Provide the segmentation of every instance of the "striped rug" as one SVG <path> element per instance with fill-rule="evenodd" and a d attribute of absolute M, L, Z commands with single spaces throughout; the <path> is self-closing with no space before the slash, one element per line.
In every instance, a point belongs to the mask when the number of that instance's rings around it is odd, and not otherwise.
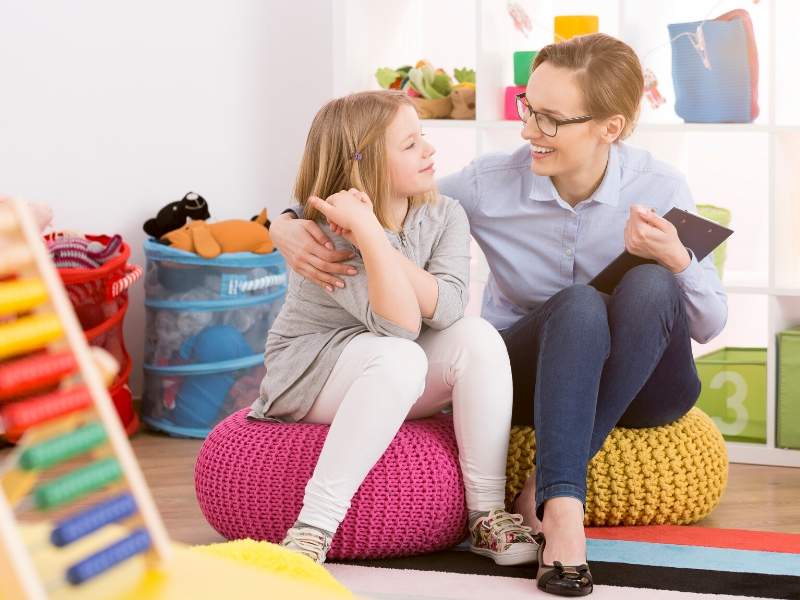
<path fill-rule="evenodd" d="M 587 528 L 589 560 L 595 583 L 593 598 L 643 598 L 652 599 L 707 596 L 736 598 L 749 597 L 800 599 L 800 535 L 796 534 L 674 526 L 652 526 L 648 527 Z M 542 593 L 535 587 L 535 565 L 520 567 L 499 567 L 491 561 L 466 552 L 463 545 L 451 550 L 423 556 L 332 564 L 328 569 L 344 584 L 364 597 L 385 600 L 405 598 L 419 600 L 502 598 L 506 600 L 536 597 L 553 597 Z"/>

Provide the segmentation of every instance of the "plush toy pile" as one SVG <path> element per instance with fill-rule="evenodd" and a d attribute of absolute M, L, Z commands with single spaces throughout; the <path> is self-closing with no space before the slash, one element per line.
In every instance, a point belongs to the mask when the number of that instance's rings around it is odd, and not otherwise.
<path fill-rule="evenodd" d="M 206 259 L 213 259 L 223 253 L 246 252 L 265 254 L 272 252 L 274 247 L 268 232 L 269 222 L 266 209 L 249 221 L 234 219 L 210 223 L 206 221 L 210 216 L 209 206 L 203 197 L 193 192 L 188 192 L 180 201 L 171 203 L 165 206 L 158 212 L 157 216 L 146 221 L 143 227 L 144 231 L 164 244 L 182 250 L 195 253 Z"/>

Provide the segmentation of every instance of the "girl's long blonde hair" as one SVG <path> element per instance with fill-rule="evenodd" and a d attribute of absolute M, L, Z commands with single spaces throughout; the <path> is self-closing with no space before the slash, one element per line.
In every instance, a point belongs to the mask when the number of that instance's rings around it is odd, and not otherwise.
<path fill-rule="evenodd" d="M 356 93 L 330 101 L 315 116 L 308 134 L 303 156 L 294 187 L 294 197 L 303 206 L 305 218 L 320 221 L 325 217 L 307 203 L 309 196 L 316 196 L 324 199 L 339 191 L 355 188 L 367 194 L 372 200 L 376 216 L 384 228 L 397 229 L 390 216 L 389 203 L 392 191 L 386 152 L 386 130 L 401 106 L 413 104 L 403 91 L 383 90 Z M 436 192 L 431 192 L 409 198 L 412 206 L 435 200 Z"/>

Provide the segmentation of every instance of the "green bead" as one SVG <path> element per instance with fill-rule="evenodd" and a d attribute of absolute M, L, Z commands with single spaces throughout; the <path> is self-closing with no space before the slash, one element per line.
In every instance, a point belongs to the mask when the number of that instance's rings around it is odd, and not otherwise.
<path fill-rule="evenodd" d="M 532 64 L 538 53 L 538 51 L 519 51 L 514 53 L 514 84 L 520 86 L 526 86 L 528 81 Z"/>
<path fill-rule="evenodd" d="M 104 427 L 99 423 L 91 423 L 71 432 L 33 446 L 23 451 L 19 460 L 19 465 L 23 470 L 46 469 L 92 450 L 103 443 L 106 439 L 106 433 Z"/>
<path fill-rule="evenodd" d="M 67 474 L 55 480 L 42 485 L 33 493 L 36 507 L 41 510 L 54 508 L 81 498 L 120 479 L 122 475 L 121 468 L 116 458 L 106 458 L 98 461 Z"/>

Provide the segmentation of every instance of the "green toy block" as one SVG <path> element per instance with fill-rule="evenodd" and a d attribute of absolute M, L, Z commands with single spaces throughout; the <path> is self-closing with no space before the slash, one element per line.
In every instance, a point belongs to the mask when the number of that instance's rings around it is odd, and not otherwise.
<path fill-rule="evenodd" d="M 705 218 L 713 221 L 725 227 L 729 226 L 731 221 L 731 211 L 725 208 L 707 204 L 696 205 L 698 213 Z M 720 280 L 723 280 L 723 272 L 727 249 L 727 240 L 717 247 L 712 254 L 713 261 L 717 270 Z"/>
<path fill-rule="evenodd" d="M 800 449 L 800 326 L 778 334 L 777 397 L 777 446 L 785 448 Z"/>
<path fill-rule="evenodd" d="M 695 362 L 702 387 L 697 406 L 711 417 L 727 441 L 766 443 L 766 406 L 767 350 L 763 348 L 745 348 L 727 347 L 697 358 Z"/>
<path fill-rule="evenodd" d="M 531 66 L 539 51 L 518 51 L 514 53 L 514 83 L 518 86 L 526 86 L 529 78 Z"/>

